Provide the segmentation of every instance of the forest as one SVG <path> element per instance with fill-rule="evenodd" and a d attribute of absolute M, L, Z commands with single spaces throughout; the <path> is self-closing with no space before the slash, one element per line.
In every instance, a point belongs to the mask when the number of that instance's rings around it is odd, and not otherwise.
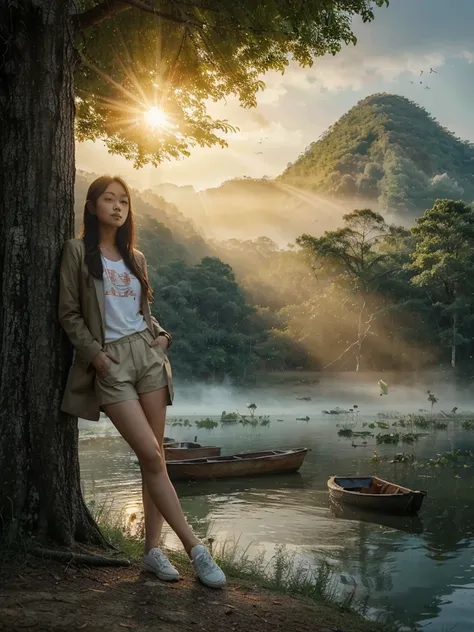
<path fill-rule="evenodd" d="M 147 257 L 154 294 L 153 312 L 174 335 L 172 358 L 176 375 L 179 380 L 230 380 L 235 383 L 256 380 L 262 372 L 306 370 L 420 370 L 442 365 L 467 373 L 472 367 L 473 295 L 472 267 L 474 256 L 474 209 L 469 203 L 439 198 L 409 229 L 389 222 L 383 215 L 366 207 L 344 214 L 339 227 L 319 235 L 303 233 L 283 248 L 270 238 L 211 240 L 174 205 L 151 193 L 134 191 L 134 207 L 137 218 L 139 245 Z M 79 231 L 83 201 L 90 174 L 78 173 L 76 179 L 76 235 Z"/>

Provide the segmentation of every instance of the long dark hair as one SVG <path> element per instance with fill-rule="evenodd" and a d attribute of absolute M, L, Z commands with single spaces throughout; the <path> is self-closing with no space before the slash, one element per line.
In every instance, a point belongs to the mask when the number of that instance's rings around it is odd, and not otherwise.
<path fill-rule="evenodd" d="M 91 275 L 102 280 L 103 267 L 99 245 L 99 222 L 97 216 L 93 211 L 98 199 L 107 189 L 112 182 L 117 182 L 125 189 L 129 203 L 129 211 L 125 223 L 117 229 L 116 238 L 116 245 L 126 265 L 139 281 L 143 291 L 148 300 L 152 300 L 152 292 L 151 287 L 145 275 L 145 271 L 141 269 L 137 263 L 134 250 L 135 246 L 135 230 L 130 189 L 123 179 L 119 177 L 102 176 L 93 181 L 89 188 L 84 208 L 82 231 L 80 237 L 83 241 L 85 246 L 85 261 Z"/>

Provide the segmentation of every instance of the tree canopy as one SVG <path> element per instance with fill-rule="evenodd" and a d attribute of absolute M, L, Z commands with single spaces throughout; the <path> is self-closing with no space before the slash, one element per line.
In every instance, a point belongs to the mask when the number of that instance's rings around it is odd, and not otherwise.
<path fill-rule="evenodd" d="M 225 145 L 224 135 L 233 129 L 228 121 L 213 119 L 207 113 L 207 104 L 235 94 L 243 107 L 255 106 L 258 92 L 265 88 L 261 75 L 271 70 L 284 72 L 291 61 L 303 66 L 310 66 L 315 58 L 327 53 L 336 54 L 343 44 L 356 44 L 351 21 L 357 15 L 365 22 L 374 19 L 374 7 L 388 4 L 388 0 L 291 0 L 234 1 L 230 0 L 109 0 L 82 0 L 77 3 L 83 11 L 75 18 L 79 31 L 78 48 L 81 60 L 76 75 L 76 133 L 79 140 L 104 140 L 110 152 L 123 155 L 140 167 L 149 162 L 156 165 L 165 159 L 188 155 L 192 146 Z M 153 107 L 157 119 L 144 126 L 144 119 Z"/>

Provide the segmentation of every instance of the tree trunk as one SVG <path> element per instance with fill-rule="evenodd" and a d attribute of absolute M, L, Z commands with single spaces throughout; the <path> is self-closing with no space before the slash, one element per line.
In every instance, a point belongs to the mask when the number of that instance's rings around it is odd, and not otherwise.
<path fill-rule="evenodd" d="M 451 356 L 451 364 L 452 368 L 456 368 L 456 349 L 457 327 L 457 315 L 453 313 L 452 320 L 452 333 Z"/>
<path fill-rule="evenodd" d="M 100 541 L 99 533 L 83 501 L 80 485 L 77 420 L 58 412 L 71 356 L 70 346 L 58 322 L 57 313 L 59 261 L 63 242 L 73 234 L 74 156 L 74 93 L 73 76 L 75 63 L 74 32 L 71 18 L 74 2 L 70 0 L 0 0 L 0 294 L 2 302 L 0 317 L 0 533 L 7 528 L 48 538 L 69 546 L 75 541 Z"/>
<path fill-rule="evenodd" d="M 366 301 L 364 300 L 358 316 L 357 342 L 355 349 L 356 363 L 356 367 L 355 371 L 358 372 L 360 371 L 361 362 L 362 354 L 362 347 L 365 336 L 362 331 L 362 321 L 364 312 L 366 305 Z"/>

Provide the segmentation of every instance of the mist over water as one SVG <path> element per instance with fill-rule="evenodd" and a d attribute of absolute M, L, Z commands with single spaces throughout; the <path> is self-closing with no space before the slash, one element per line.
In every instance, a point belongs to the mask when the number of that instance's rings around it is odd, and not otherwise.
<path fill-rule="evenodd" d="M 303 413 L 319 415 L 324 411 L 338 407 L 348 409 L 358 406 L 360 416 L 376 414 L 385 410 L 409 413 L 425 410 L 429 411 L 431 406 L 427 400 L 426 390 L 434 392 L 439 401 L 435 408 L 449 412 L 453 407 L 474 409 L 474 393 L 471 380 L 461 381 L 444 372 L 425 372 L 421 373 L 385 372 L 380 371 L 371 373 L 302 373 L 299 378 L 297 372 L 292 373 L 294 381 L 251 387 L 237 387 L 230 384 L 205 383 L 177 384 L 174 405 L 168 408 L 168 416 L 198 415 L 209 416 L 220 416 L 223 411 L 231 412 L 237 410 L 243 414 L 247 413 L 247 405 L 252 402 L 258 405 L 256 414 L 287 415 Z M 378 382 L 381 378 L 389 385 L 388 396 L 381 396 Z M 300 401 L 297 397 L 311 397 L 311 401 Z M 278 374 L 273 374 L 274 381 L 278 382 Z"/>

